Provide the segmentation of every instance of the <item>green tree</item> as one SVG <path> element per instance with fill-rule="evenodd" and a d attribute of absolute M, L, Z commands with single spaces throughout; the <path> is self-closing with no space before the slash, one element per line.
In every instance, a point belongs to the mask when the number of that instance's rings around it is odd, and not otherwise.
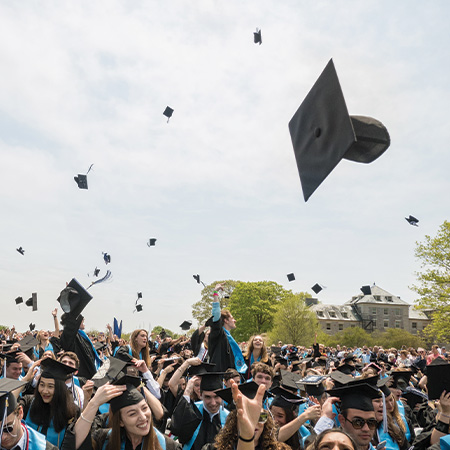
<path fill-rule="evenodd" d="M 404 345 L 407 347 L 412 347 L 416 348 L 424 345 L 424 341 L 418 336 L 412 334 L 403 329 L 389 328 L 384 332 L 372 334 L 374 344 L 382 346 L 384 348 L 393 348 L 400 349 Z"/>
<path fill-rule="evenodd" d="M 450 339 L 450 233 L 450 222 L 445 221 L 440 227 L 435 237 L 425 236 L 425 241 L 416 243 L 415 255 L 421 262 L 421 267 L 425 270 L 415 273 L 418 279 L 419 285 L 414 285 L 410 288 L 418 293 L 420 298 L 416 300 L 417 303 L 416 308 L 427 312 L 432 320 L 430 324 L 424 329 L 424 334 L 430 338 L 434 338 L 438 340 L 446 340 Z"/>
<path fill-rule="evenodd" d="M 202 295 L 201 299 L 192 305 L 192 314 L 199 324 L 202 324 L 211 317 L 212 305 L 214 299 L 213 294 L 215 286 L 220 283 L 224 285 L 224 290 L 221 296 L 219 297 L 221 309 L 227 308 L 229 303 L 230 297 L 234 289 L 239 282 L 240 281 L 228 280 L 223 281 L 216 281 L 204 287 L 201 293 Z"/>
<path fill-rule="evenodd" d="M 331 338 L 327 344 L 327 345 L 332 346 L 336 346 L 337 344 L 349 347 L 361 347 L 365 345 L 368 346 L 372 345 L 372 338 L 370 334 L 360 327 L 349 327 L 341 331 L 330 337 Z"/>
<path fill-rule="evenodd" d="M 176 339 L 181 336 L 180 335 L 176 333 L 173 332 L 167 328 L 166 328 L 159 325 L 153 328 L 151 333 L 153 334 L 154 332 L 155 336 L 160 334 L 163 329 L 165 330 L 166 334 L 174 339 Z"/>
<path fill-rule="evenodd" d="M 232 333 L 237 341 L 247 340 L 252 335 L 266 333 L 272 329 L 274 316 L 280 303 L 284 301 L 292 292 L 284 289 L 282 286 L 272 281 L 262 281 L 258 282 L 239 282 L 236 286 L 232 293 L 228 307 L 230 311 L 236 320 L 236 328 Z"/>
<path fill-rule="evenodd" d="M 308 308 L 305 303 L 305 298 L 310 296 L 306 293 L 302 292 L 288 295 L 279 305 L 274 317 L 274 325 L 269 335 L 273 343 L 279 340 L 285 343 L 308 346 L 313 344 L 315 335 L 318 331 L 318 321 L 315 313 Z"/>

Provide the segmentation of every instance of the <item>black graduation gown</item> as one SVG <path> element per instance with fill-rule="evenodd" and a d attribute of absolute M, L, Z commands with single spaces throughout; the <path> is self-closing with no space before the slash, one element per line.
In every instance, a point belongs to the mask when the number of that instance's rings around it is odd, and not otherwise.
<path fill-rule="evenodd" d="M 213 368 L 215 372 L 224 372 L 229 368 L 235 368 L 235 362 L 234 355 L 228 340 L 227 336 L 223 330 L 222 321 L 221 320 L 212 323 L 211 330 L 208 341 L 209 362 L 217 365 Z"/>
<path fill-rule="evenodd" d="M 191 450 L 200 450 L 205 444 L 213 442 L 221 427 L 219 414 L 216 414 L 211 422 L 209 413 L 204 409 L 202 415 L 195 404 L 188 402 L 183 396 L 176 407 L 172 416 L 171 431 L 184 446 L 190 439 L 201 422 L 201 426 L 199 432 Z"/>

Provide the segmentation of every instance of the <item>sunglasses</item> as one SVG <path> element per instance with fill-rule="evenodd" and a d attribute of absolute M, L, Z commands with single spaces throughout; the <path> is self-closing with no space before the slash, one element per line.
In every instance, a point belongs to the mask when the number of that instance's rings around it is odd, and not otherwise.
<path fill-rule="evenodd" d="M 268 418 L 268 412 L 266 411 L 262 411 L 260 414 L 258 421 L 258 423 L 262 423 L 263 424 L 267 422 Z"/>
<path fill-rule="evenodd" d="M 355 418 L 351 420 L 348 419 L 344 417 L 346 421 L 350 422 L 352 425 L 354 429 L 362 429 L 366 423 L 368 425 L 369 429 L 373 430 L 377 428 L 378 423 L 377 423 L 376 419 L 372 418 L 367 420 L 360 418 Z"/>
<path fill-rule="evenodd" d="M 3 433 L 7 433 L 10 434 L 14 431 L 15 421 L 16 420 L 14 417 L 14 420 L 12 424 L 8 424 L 3 427 Z"/>

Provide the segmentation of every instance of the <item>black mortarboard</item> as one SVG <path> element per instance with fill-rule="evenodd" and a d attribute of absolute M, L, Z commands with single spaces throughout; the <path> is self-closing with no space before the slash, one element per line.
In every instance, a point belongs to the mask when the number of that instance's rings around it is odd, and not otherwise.
<path fill-rule="evenodd" d="M 360 288 L 361 292 L 365 295 L 371 295 L 371 287 L 369 285 L 365 285 Z"/>
<path fill-rule="evenodd" d="M 35 324 L 31 323 L 30 322 L 29 327 L 30 331 L 34 331 L 35 327 Z"/>
<path fill-rule="evenodd" d="M 103 364 L 97 372 L 92 378 L 95 387 L 100 387 L 108 382 L 113 382 L 125 376 L 125 369 L 129 362 L 130 361 L 123 360 L 116 357 L 110 357 L 105 360 Z M 121 357 L 124 354 L 120 353 Z"/>
<path fill-rule="evenodd" d="M 366 370 L 370 368 L 376 371 L 376 373 L 380 373 L 381 371 L 381 367 L 376 364 L 372 362 L 365 367 Z"/>
<path fill-rule="evenodd" d="M 102 251 L 104 261 L 106 265 L 109 263 L 111 263 L 111 255 L 107 254 L 109 253 L 103 252 Z"/>
<path fill-rule="evenodd" d="M 200 386 L 200 391 L 215 391 L 223 387 L 223 372 L 209 372 L 202 375 Z"/>
<path fill-rule="evenodd" d="M 141 304 L 137 304 L 136 306 L 136 310 L 137 312 L 141 312 L 143 310 L 143 306 Z"/>
<path fill-rule="evenodd" d="M 340 371 L 336 370 L 330 374 L 330 377 L 334 382 L 335 387 L 341 387 L 353 381 L 354 379 L 353 377 Z"/>
<path fill-rule="evenodd" d="M 324 377 L 316 376 L 318 377 L 312 376 L 303 379 L 299 381 L 304 387 L 308 395 L 313 396 L 317 398 L 321 397 L 325 391 L 324 384 L 323 386 L 323 381 Z"/>
<path fill-rule="evenodd" d="M 343 158 L 358 162 L 369 163 L 376 159 L 389 147 L 390 141 L 389 135 L 385 127 L 378 121 L 372 118 L 359 116 L 349 116 L 345 101 L 333 62 L 331 59 L 326 67 L 294 115 L 289 123 L 289 127 L 305 200 L 306 201 Z"/>
<path fill-rule="evenodd" d="M 182 358 L 180 357 L 174 357 L 172 358 L 166 358 L 164 359 L 163 368 L 166 368 L 171 365 L 176 363 Z"/>
<path fill-rule="evenodd" d="M 0 378 L 0 421 L 2 428 L 5 424 L 1 423 L 4 417 L 6 417 L 12 413 L 16 409 L 17 405 L 16 397 L 11 393 L 15 390 L 25 385 L 27 383 L 23 381 L 7 378 Z"/>
<path fill-rule="evenodd" d="M 393 377 L 392 378 L 390 386 L 398 389 L 405 390 L 408 385 L 409 385 L 409 381 L 412 375 L 412 371 L 408 370 L 403 370 L 405 371 L 397 370 L 399 371 L 394 371 L 389 374 Z"/>
<path fill-rule="evenodd" d="M 257 28 L 256 30 L 257 31 L 253 33 L 254 35 L 254 43 L 257 44 L 261 45 L 262 41 L 262 39 L 261 30 Z"/>
<path fill-rule="evenodd" d="M 259 385 L 253 381 L 242 383 L 238 385 L 238 389 L 243 395 L 249 399 L 253 399 L 255 397 L 259 387 Z M 215 394 L 222 398 L 226 402 L 229 404 L 233 403 L 233 399 L 232 392 L 231 388 L 221 389 L 216 391 Z M 268 394 L 265 392 L 265 396 Z"/>
<path fill-rule="evenodd" d="M 198 282 L 196 283 L 200 284 L 200 275 L 196 274 L 198 275 L 193 275 L 193 278 Z"/>
<path fill-rule="evenodd" d="M 313 367 L 318 366 L 325 367 L 327 363 L 328 359 L 326 356 L 322 356 L 318 358 L 317 359 L 313 365 Z"/>
<path fill-rule="evenodd" d="M 60 304 L 62 309 L 65 313 L 69 314 L 76 318 L 78 317 L 93 297 L 90 294 L 74 277 L 69 283 L 66 288 L 61 291 L 60 295 L 57 300 Z"/>
<path fill-rule="evenodd" d="M 196 366 L 190 366 L 188 370 L 188 374 L 189 376 L 193 376 L 195 375 L 200 376 L 206 373 L 213 372 L 216 365 L 211 363 L 202 362 L 200 365 Z"/>
<path fill-rule="evenodd" d="M 169 122 L 170 117 L 171 118 L 174 111 L 173 109 L 168 106 L 167 106 L 162 114 L 168 118 L 167 122 Z"/>
<path fill-rule="evenodd" d="M 343 374 L 350 375 L 355 369 L 355 367 L 349 364 L 344 363 L 344 364 L 339 365 L 336 369 L 338 371 L 342 372 Z"/>
<path fill-rule="evenodd" d="M 96 267 L 94 270 L 94 276 L 97 277 L 98 277 L 99 273 L 100 273 L 100 269 Z"/>
<path fill-rule="evenodd" d="M 17 363 L 21 362 L 17 360 L 17 355 L 22 351 L 20 350 L 16 350 L 6 353 L 0 353 L 0 357 L 1 359 L 5 359 L 8 363 Z"/>
<path fill-rule="evenodd" d="M 280 382 L 280 386 L 284 388 L 293 392 L 297 392 L 298 388 L 297 384 L 296 384 L 300 379 L 301 378 L 298 374 L 294 374 L 290 371 L 281 369 L 280 372 L 281 378 Z"/>
<path fill-rule="evenodd" d="M 192 321 L 183 321 L 183 322 L 180 326 L 181 329 L 185 331 L 190 329 L 192 325 Z"/>
<path fill-rule="evenodd" d="M 48 378 L 65 381 L 74 371 L 75 373 L 77 369 L 69 366 L 51 358 L 46 358 L 41 361 L 40 367 L 42 368 L 41 378 Z"/>
<path fill-rule="evenodd" d="M 213 323 L 213 321 L 214 317 L 212 315 L 205 323 L 205 327 L 212 327 Z"/>
<path fill-rule="evenodd" d="M 27 335 L 22 339 L 18 342 L 20 346 L 20 351 L 24 352 L 24 353 L 31 349 L 37 345 L 38 345 L 38 340 L 32 335 Z M 30 323 L 30 329 L 32 324 L 31 325 Z"/>
<path fill-rule="evenodd" d="M 155 246 L 157 239 L 155 238 L 150 238 L 148 243 L 146 244 L 150 247 L 151 246 Z"/>
<path fill-rule="evenodd" d="M 137 377 L 131 377 L 127 376 L 123 378 L 128 382 L 127 383 L 117 383 L 112 384 L 126 384 L 127 388 L 121 395 L 110 400 L 110 406 L 113 414 L 119 410 L 125 407 L 137 404 L 144 400 L 144 397 L 141 393 L 136 387 L 139 386 L 140 382 L 139 377 L 135 382 L 134 380 L 130 383 L 128 383 L 130 380 Z M 136 382 L 139 383 L 136 385 Z"/>
<path fill-rule="evenodd" d="M 343 358 L 343 361 L 346 363 L 352 361 L 354 362 L 355 361 L 357 357 L 353 353 L 349 353 L 348 355 Z"/>
<path fill-rule="evenodd" d="M 281 347 L 275 346 L 271 346 L 271 352 L 277 354 L 275 355 L 280 355 L 282 350 Z"/>
<path fill-rule="evenodd" d="M 402 393 L 402 398 L 406 398 L 407 403 L 413 410 L 418 403 L 422 403 L 429 400 L 429 396 L 425 393 L 418 389 L 408 386 L 405 391 L 405 392 Z"/>
<path fill-rule="evenodd" d="M 32 297 L 31 297 L 25 302 L 26 306 L 32 307 L 32 311 L 37 311 L 37 293 L 32 293 Z"/>
<path fill-rule="evenodd" d="M 105 342 L 98 342 L 94 344 L 94 347 L 97 352 L 101 351 L 105 349 L 107 345 Z"/>
<path fill-rule="evenodd" d="M 426 366 L 427 372 L 427 384 L 428 396 L 430 400 L 439 399 L 443 391 L 450 392 L 450 364 L 442 358 L 438 357 Z M 395 372 L 391 374 L 394 375 Z"/>
<path fill-rule="evenodd" d="M 317 294 L 323 289 L 322 286 L 317 283 L 311 288 L 315 294 Z"/>
<path fill-rule="evenodd" d="M 348 385 L 340 387 L 337 387 L 327 391 L 331 396 L 335 396 L 340 398 L 341 404 L 340 408 L 341 412 L 351 408 L 366 411 L 374 411 L 372 400 L 379 397 L 379 389 L 368 384 L 363 383 L 356 385 Z"/>
<path fill-rule="evenodd" d="M 283 357 L 279 355 L 277 355 L 276 354 L 275 359 L 276 362 L 287 366 L 288 364 L 287 360 Z"/>
<path fill-rule="evenodd" d="M 378 379 L 377 383 L 377 387 L 382 391 L 385 396 L 386 397 L 387 397 L 392 394 L 391 393 L 390 388 L 389 390 L 388 384 L 390 381 L 390 377 L 386 377 L 382 379 Z M 378 376 L 375 377 L 378 378 Z"/>
<path fill-rule="evenodd" d="M 23 298 L 21 297 L 17 297 L 15 300 L 16 305 L 23 303 Z"/>
<path fill-rule="evenodd" d="M 87 176 L 87 175 L 82 174 L 78 174 L 78 176 L 75 176 L 74 179 L 80 189 L 88 189 Z"/>
<path fill-rule="evenodd" d="M 294 273 L 289 273 L 291 274 L 287 274 L 287 278 L 289 282 L 293 281 L 295 280 L 295 276 Z"/>
<path fill-rule="evenodd" d="M 24 255 L 25 251 L 22 247 L 20 247 L 16 249 L 21 255 Z"/>
<path fill-rule="evenodd" d="M 142 292 L 138 292 L 137 294 L 137 298 L 140 299 L 142 298 Z"/>
<path fill-rule="evenodd" d="M 409 217 L 404 219 L 411 225 L 418 227 L 418 224 L 419 220 L 413 216 L 409 215 Z"/>
<path fill-rule="evenodd" d="M 294 393 L 281 387 L 276 387 L 271 389 L 270 393 L 275 396 L 271 402 L 271 406 L 275 406 L 280 407 L 286 409 L 293 409 L 300 404 L 305 402 L 306 400 Z"/>

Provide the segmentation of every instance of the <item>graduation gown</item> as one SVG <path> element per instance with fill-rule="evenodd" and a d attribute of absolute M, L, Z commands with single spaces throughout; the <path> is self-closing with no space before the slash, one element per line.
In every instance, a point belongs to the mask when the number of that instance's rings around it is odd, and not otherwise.
<path fill-rule="evenodd" d="M 178 437 L 179 441 L 183 444 L 183 450 L 200 450 L 205 444 L 212 443 L 224 424 L 228 411 L 221 408 L 218 413 L 211 419 L 209 414 L 203 406 L 203 402 L 190 403 L 183 396 L 175 409 L 172 417 L 171 432 Z"/>

